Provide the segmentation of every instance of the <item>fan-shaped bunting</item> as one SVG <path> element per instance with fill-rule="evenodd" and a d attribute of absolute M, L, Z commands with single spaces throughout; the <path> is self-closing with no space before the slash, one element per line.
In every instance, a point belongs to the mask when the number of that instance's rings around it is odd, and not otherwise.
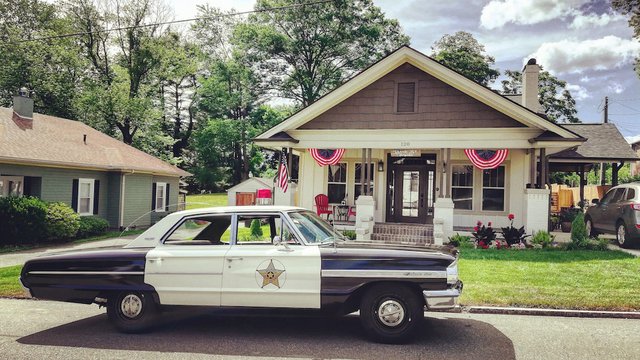
<path fill-rule="evenodd" d="M 464 151 L 466 155 L 473 164 L 475 166 L 480 169 L 493 169 L 499 166 L 504 162 L 508 155 L 508 149 L 492 150 L 465 149 Z"/>
<path fill-rule="evenodd" d="M 334 165 L 338 163 L 341 159 L 344 154 L 345 149 L 309 149 L 312 156 L 320 166 L 330 165 Z"/>

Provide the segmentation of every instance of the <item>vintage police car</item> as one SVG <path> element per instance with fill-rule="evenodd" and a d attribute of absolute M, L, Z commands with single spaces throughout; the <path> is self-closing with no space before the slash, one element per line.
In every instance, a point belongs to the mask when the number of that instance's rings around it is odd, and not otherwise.
<path fill-rule="evenodd" d="M 293 207 L 258 206 L 254 207 L 226 207 L 183 211 L 170 214 L 124 247 L 71 252 L 42 256 L 27 262 L 22 270 L 20 282 L 36 298 L 79 303 L 106 305 L 109 319 L 122 332 L 137 332 L 148 330 L 158 314 L 174 305 L 187 305 L 238 308 L 281 308 L 314 309 L 340 314 L 348 314 L 358 310 L 365 332 L 375 340 L 383 342 L 400 342 L 408 340 L 423 317 L 425 304 L 428 310 L 446 310 L 455 308 L 463 284 L 458 278 L 456 250 L 379 244 L 346 240 L 327 223 L 311 211 Z"/>

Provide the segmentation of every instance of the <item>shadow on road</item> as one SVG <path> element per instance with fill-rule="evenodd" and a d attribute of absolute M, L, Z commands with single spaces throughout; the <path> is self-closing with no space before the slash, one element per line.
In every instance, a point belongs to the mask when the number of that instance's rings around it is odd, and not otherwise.
<path fill-rule="evenodd" d="M 512 341 L 491 325 L 480 321 L 456 318 L 440 319 L 427 317 L 420 334 L 413 343 L 402 345 L 388 345 L 372 343 L 365 339 L 357 317 L 331 318 L 303 317 L 250 317 L 220 316 L 208 311 L 196 314 L 166 314 L 168 319 L 150 333 L 133 335 L 121 334 L 111 327 L 104 315 L 95 316 L 46 330 L 18 339 L 21 344 L 79 347 L 83 348 L 195 353 L 234 356 L 251 356 L 370 359 L 414 359 L 437 358 L 458 359 L 516 359 Z"/>

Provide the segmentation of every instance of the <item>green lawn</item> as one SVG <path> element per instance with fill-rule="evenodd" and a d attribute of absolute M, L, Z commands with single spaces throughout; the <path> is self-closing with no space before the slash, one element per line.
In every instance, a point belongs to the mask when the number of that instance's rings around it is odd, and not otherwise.
<path fill-rule="evenodd" d="M 20 285 L 18 279 L 21 271 L 22 265 L 0 268 L 0 297 L 26 297 L 26 294 Z"/>
<path fill-rule="evenodd" d="M 640 259 L 619 251 L 586 251 L 532 250 L 527 251 L 462 249 L 459 267 L 460 277 L 465 285 L 461 301 L 462 305 L 489 305 L 579 309 L 640 310 Z"/>
<path fill-rule="evenodd" d="M 201 208 L 212 207 L 227 206 L 227 193 L 217 193 L 215 194 L 188 195 L 187 194 L 186 201 L 186 209 L 194 209 Z"/>

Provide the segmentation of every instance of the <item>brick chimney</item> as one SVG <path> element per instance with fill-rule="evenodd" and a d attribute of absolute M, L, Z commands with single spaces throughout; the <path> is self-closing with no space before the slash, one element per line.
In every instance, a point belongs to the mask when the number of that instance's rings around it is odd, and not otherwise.
<path fill-rule="evenodd" d="M 522 77 L 522 105 L 535 112 L 536 113 L 540 113 L 542 109 L 538 99 L 538 89 L 540 68 L 535 59 L 531 57 L 528 61 L 523 70 Z"/>
<path fill-rule="evenodd" d="M 19 90 L 18 95 L 13 97 L 13 109 L 14 115 L 16 115 L 23 120 L 33 120 L 33 114 L 34 102 L 32 98 L 30 98 L 30 92 L 24 87 Z"/>

